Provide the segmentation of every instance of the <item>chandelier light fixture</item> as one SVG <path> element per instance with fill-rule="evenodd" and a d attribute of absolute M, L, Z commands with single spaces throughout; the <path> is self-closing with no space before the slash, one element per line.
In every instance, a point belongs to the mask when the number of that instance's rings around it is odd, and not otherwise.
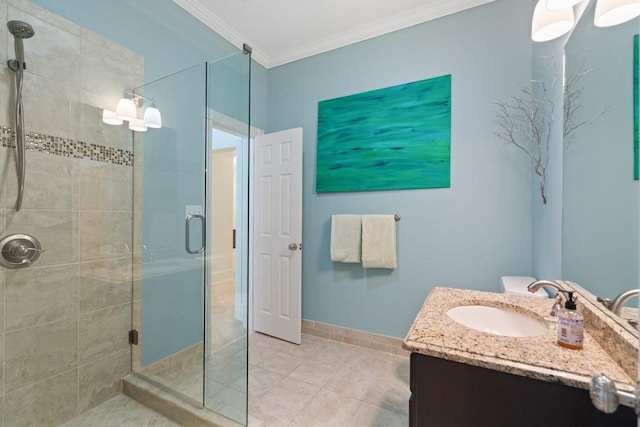
<path fill-rule="evenodd" d="M 543 42 L 555 39 L 569 32 L 575 26 L 575 20 L 573 7 L 585 0 L 538 0 L 533 13 L 531 39 L 537 42 Z M 640 0 L 596 0 L 594 24 L 599 27 L 606 27 L 621 24 L 640 16 Z"/>
<path fill-rule="evenodd" d="M 162 128 L 162 119 L 160 111 L 157 107 L 154 100 L 146 98 L 139 94 L 133 93 L 126 93 L 118 102 L 115 111 L 104 109 L 102 115 L 102 121 L 107 124 L 112 125 L 122 125 L 125 121 L 128 122 L 128 127 L 133 131 L 143 132 L 150 128 Z M 145 100 L 151 104 L 144 111 L 142 118 L 138 118 L 138 109 L 144 108 Z"/>

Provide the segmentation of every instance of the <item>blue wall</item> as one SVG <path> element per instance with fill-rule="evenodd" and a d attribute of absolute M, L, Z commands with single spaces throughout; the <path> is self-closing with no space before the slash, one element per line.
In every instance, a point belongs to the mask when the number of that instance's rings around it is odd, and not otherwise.
<path fill-rule="evenodd" d="M 202 63 L 189 69 L 151 83 L 143 87 L 144 94 L 154 98 L 163 111 L 163 128 L 151 129 L 144 134 L 134 133 L 134 143 L 144 146 L 142 243 L 152 252 L 143 253 L 142 308 L 142 367 L 203 341 L 204 334 L 202 320 L 204 298 L 202 285 L 204 278 L 204 264 L 201 256 L 188 254 L 185 250 L 184 224 L 185 218 L 185 205 L 204 205 L 205 136 L 206 74 L 206 64 Z M 153 270 L 163 266 L 163 259 L 189 258 L 193 265 L 170 274 L 153 274 Z M 198 221 L 199 232 L 191 232 L 193 249 L 198 248 L 202 232 L 201 225 Z"/>
<path fill-rule="evenodd" d="M 505 144 L 492 133 L 497 129 L 495 102 L 505 100 L 515 94 L 520 83 L 530 80 L 532 51 L 530 36 L 531 8 L 529 2 L 497 1 L 490 4 L 269 70 L 269 130 L 273 131 L 300 126 L 304 127 L 304 203 L 303 318 L 403 338 L 431 287 L 440 285 L 496 291 L 500 275 L 530 275 L 532 271 L 532 184 L 529 161 L 512 147 Z M 319 195 L 315 193 L 315 162 L 318 101 L 437 76 L 452 74 L 451 189 L 438 189 Z M 330 216 L 337 213 L 399 213 L 403 218 L 398 224 L 399 267 L 393 271 L 363 270 L 360 266 L 330 262 L 329 256 Z"/>

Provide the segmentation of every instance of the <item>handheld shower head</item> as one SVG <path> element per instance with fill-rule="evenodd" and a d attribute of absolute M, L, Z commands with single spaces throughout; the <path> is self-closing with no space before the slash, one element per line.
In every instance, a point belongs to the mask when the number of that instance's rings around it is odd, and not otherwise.
<path fill-rule="evenodd" d="M 16 163 L 18 175 L 18 195 L 16 203 L 16 212 L 21 209 L 23 197 L 25 178 L 25 164 L 26 152 L 23 109 L 22 95 L 24 71 L 26 67 L 24 59 L 23 39 L 32 37 L 35 33 L 32 26 L 22 21 L 8 21 L 7 27 L 14 37 L 14 48 L 16 57 L 7 61 L 8 68 L 15 73 L 16 87 L 15 117 L 16 121 Z"/>
<path fill-rule="evenodd" d="M 20 21 L 8 21 L 7 24 L 8 29 L 15 37 L 23 39 L 29 38 L 34 36 L 35 32 L 32 26 L 26 22 Z"/>
<path fill-rule="evenodd" d="M 9 60 L 8 65 L 14 72 L 24 68 L 24 58 L 23 39 L 29 38 L 34 36 L 35 32 L 32 26 L 26 22 L 18 21 L 8 21 L 7 26 L 9 31 L 14 37 L 14 47 L 16 58 L 15 60 Z"/>

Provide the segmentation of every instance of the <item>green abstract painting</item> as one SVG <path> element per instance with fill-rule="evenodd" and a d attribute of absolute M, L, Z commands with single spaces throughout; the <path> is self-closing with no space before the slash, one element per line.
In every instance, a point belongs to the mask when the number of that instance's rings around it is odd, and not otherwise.
<path fill-rule="evenodd" d="M 639 180 L 639 162 L 640 128 L 639 118 L 640 102 L 640 94 L 639 79 L 640 69 L 639 71 L 640 63 L 640 48 L 639 35 L 635 35 L 634 40 L 633 67 L 634 65 L 633 76 L 634 110 L 634 180 Z"/>
<path fill-rule="evenodd" d="M 331 192 L 370 191 L 450 187 L 451 88 L 451 74 L 439 77 L 318 102 L 318 124 L 316 189 L 318 193 Z"/>

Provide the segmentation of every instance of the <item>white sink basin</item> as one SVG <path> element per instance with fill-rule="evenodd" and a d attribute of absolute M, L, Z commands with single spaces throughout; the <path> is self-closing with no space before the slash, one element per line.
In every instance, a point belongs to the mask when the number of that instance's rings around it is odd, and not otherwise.
<path fill-rule="evenodd" d="M 447 311 L 447 315 L 457 322 L 467 327 L 483 332 L 496 335 L 515 337 L 529 337 L 542 335 L 546 333 L 548 328 L 546 323 L 526 315 L 505 309 L 480 305 L 468 305 L 455 307 Z"/>

